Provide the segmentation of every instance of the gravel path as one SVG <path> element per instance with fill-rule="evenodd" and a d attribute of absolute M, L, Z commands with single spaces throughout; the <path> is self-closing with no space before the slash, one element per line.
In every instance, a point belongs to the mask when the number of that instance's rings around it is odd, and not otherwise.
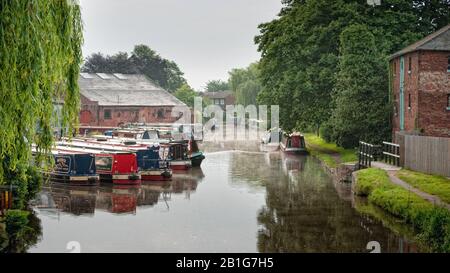
<path fill-rule="evenodd" d="M 396 176 L 397 171 L 388 170 L 387 172 L 391 181 L 395 184 L 400 186 L 416 194 L 426 200 L 438 206 L 446 207 L 449 211 L 450 209 L 450 205 L 444 202 L 438 197 L 437 196 L 426 193 L 412 186 L 404 181 L 400 179 Z"/>

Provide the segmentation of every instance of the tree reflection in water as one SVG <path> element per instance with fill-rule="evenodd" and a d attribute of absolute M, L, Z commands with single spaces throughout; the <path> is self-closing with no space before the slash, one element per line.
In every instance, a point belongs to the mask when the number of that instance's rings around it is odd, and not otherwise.
<path fill-rule="evenodd" d="M 13 229 L 9 230 L 6 223 L 0 223 L 0 253 L 26 253 L 30 247 L 34 246 L 41 240 L 42 236 L 42 229 L 40 220 L 33 211 L 29 212 L 20 212 L 25 213 L 29 215 L 25 218 L 26 220 L 20 223 L 16 223 Z"/>
<path fill-rule="evenodd" d="M 233 154 L 232 172 L 240 178 L 233 182 L 238 183 L 244 181 L 251 187 L 259 187 L 264 186 L 266 190 L 266 205 L 259 211 L 258 218 L 259 229 L 258 234 L 258 251 L 263 252 L 369 252 L 366 247 L 369 241 L 379 241 L 383 252 L 418 252 L 417 246 L 383 226 L 380 222 L 359 213 L 352 207 L 352 203 L 340 198 L 335 187 L 348 186 L 344 185 L 334 184 L 316 160 L 310 157 L 303 156 L 287 155 L 278 152 L 264 155 L 251 155 Z"/>

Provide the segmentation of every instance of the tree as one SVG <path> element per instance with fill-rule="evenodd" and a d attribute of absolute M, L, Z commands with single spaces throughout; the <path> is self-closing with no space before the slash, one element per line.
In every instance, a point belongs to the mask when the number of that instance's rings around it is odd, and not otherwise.
<path fill-rule="evenodd" d="M 224 81 L 220 80 L 211 80 L 206 83 L 206 86 L 205 91 L 207 92 L 211 92 L 226 91 L 230 88 L 228 83 Z"/>
<path fill-rule="evenodd" d="M 390 132 L 389 120 L 390 114 L 388 87 L 385 78 L 387 68 L 386 61 L 387 57 L 382 55 L 376 44 L 376 41 L 374 36 L 365 25 L 351 25 L 343 31 L 340 37 L 341 48 L 340 51 L 341 55 L 338 67 L 339 71 L 337 77 L 336 90 L 333 96 L 335 100 L 335 108 L 333 114 L 332 121 L 334 132 L 334 137 L 338 145 L 348 148 L 352 148 L 358 145 L 359 140 L 363 140 L 371 143 L 379 143 L 389 138 Z"/>
<path fill-rule="evenodd" d="M 113 73 L 136 74 L 143 74 L 163 88 L 171 92 L 174 92 L 186 83 L 183 73 L 175 62 L 165 59 L 160 56 L 156 52 L 146 45 L 136 45 L 131 53 L 122 52 L 109 56 L 105 56 L 100 53 L 96 53 L 87 58 L 82 69 L 83 72 L 94 73 Z"/>
<path fill-rule="evenodd" d="M 261 83 L 259 78 L 259 74 L 258 63 L 252 63 L 246 68 L 240 68 L 232 69 L 229 73 L 229 84 L 236 97 L 237 103 L 247 106 L 248 105 L 256 105 L 257 103 L 256 99 L 258 95 L 262 88 Z"/>
<path fill-rule="evenodd" d="M 0 184 L 9 183 L 11 177 L 20 180 L 19 189 L 26 197 L 29 179 L 27 175 L 31 159 L 31 144 L 35 143 L 38 147 L 37 162 L 35 166 L 40 166 L 44 154 L 51 149 L 53 134 L 52 126 L 55 122 L 53 102 L 58 101 L 64 101 L 62 112 L 62 125 L 72 131 L 77 122 L 79 107 L 79 89 L 78 84 L 79 68 L 82 61 L 81 48 L 83 40 L 80 7 L 68 1 L 49 0 L 45 1 L 0 1 L 0 74 Z"/>
<path fill-rule="evenodd" d="M 190 107 L 194 107 L 194 100 L 197 95 L 198 97 L 198 93 L 193 90 L 188 84 L 185 84 L 178 88 L 174 95 L 180 100 Z"/>
<path fill-rule="evenodd" d="M 385 56 L 393 53 L 422 37 L 449 23 L 450 4 L 449 0 L 429 0 L 425 1 L 403 0 L 382 0 L 380 6 L 369 6 L 365 0 L 354 1 L 338 0 L 287 0 L 277 19 L 259 26 L 261 34 L 254 38 L 262 57 L 259 65 L 262 90 L 258 96 L 258 102 L 264 104 L 278 104 L 280 108 L 280 123 L 284 130 L 290 131 L 297 129 L 318 128 L 329 121 L 334 107 L 332 93 L 336 86 L 339 59 L 340 35 L 344 29 L 353 24 L 364 24 L 375 38 L 377 48 Z M 387 82 L 388 76 L 387 69 L 384 75 Z"/>

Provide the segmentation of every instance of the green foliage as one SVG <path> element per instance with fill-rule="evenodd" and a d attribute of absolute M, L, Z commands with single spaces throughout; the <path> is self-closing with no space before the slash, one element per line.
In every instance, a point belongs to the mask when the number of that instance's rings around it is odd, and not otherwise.
<path fill-rule="evenodd" d="M 386 56 L 399 50 L 450 22 L 450 4 L 448 0 L 428 1 L 394 0 L 383 0 L 381 5 L 372 7 L 364 0 L 356 1 L 334 0 L 287 0 L 278 19 L 260 25 L 260 35 L 255 38 L 262 56 L 259 67 L 262 89 L 258 96 L 258 102 L 262 104 L 278 104 L 280 108 L 280 124 L 284 130 L 289 131 L 310 127 L 317 128 L 329 120 L 332 115 L 335 104 L 332 98 L 333 90 L 349 86 L 356 92 L 352 79 L 357 83 L 362 83 L 366 86 L 357 89 L 370 91 L 364 81 L 383 78 L 370 90 L 379 92 L 383 96 L 388 94 L 388 73 Z M 379 127 L 381 122 L 373 122 L 383 117 L 376 117 L 377 112 L 363 116 L 369 118 L 371 127 L 365 129 L 373 133 L 367 136 L 358 134 L 352 139 L 350 133 L 341 130 L 347 123 L 339 124 L 340 139 L 333 139 L 348 147 L 352 146 L 359 137 L 366 137 L 375 141 L 385 136 L 385 127 Z M 342 56 L 341 33 L 351 25 L 366 25 L 367 29 L 361 38 L 370 43 L 366 45 L 358 41 L 360 32 L 348 30 L 347 35 L 344 39 L 348 44 L 354 44 L 358 54 Z M 369 60 L 368 67 L 364 66 L 362 53 L 365 49 L 373 59 Z M 354 61 L 358 68 L 364 68 L 358 72 L 346 66 Z M 350 131 L 362 131 L 360 124 L 356 124 Z M 368 70 L 374 68 L 374 74 L 369 74 Z M 388 110 L 382 116 L 388 119 Z M 339 116 L 350 111 L 340 111 Z M 370 109 L 374 109 L 370 103 L 366 103 Z M 341 68 L 347 70 L 340 73 Z M 389 106 L 382 106 L 384 110 Z"/>
<path fill-rule="evenodd" d="M 192 89 L 188 84 L 185 84 L 176 90 L 176 91 L 174 95 L 180 100 L 190 107 L 194 107 L 194 100 L 196 96 L 199 96 L 199 94 Z"/>
<path fill-rule="evenodd" d="M 320 136 L 327 142 L 331 142 L 335 139 L 334 136 L 334 132 L 332 123 L 330 121 L 326 121 L 320 128 Z"/>
<path fill-rule="evenodd" d="M 156 52 L 146 45 L 136 45 L 131 53 L 121 52 L 111 56 L 105 56 L 100 53 L 96 53 L 87 58 L 81 71 L 91 73 L 113 73 L 136 74 L 143 74 L 168 91 L 174 92 L 185 84 L 187 83 L 184 77 L 184 73 L 179 69 L 178 65 L 174 62 L 161 57 Z"/>
<path fill-rule="evenodd" d="M 342 32 L 340 38 L 340 59 L 338 67 L 337 81 L 335 86 L 336 90 L 333 95 L 335 106 L 331 120 L 333 124 L 333 135 L 338 145 L 348 148 L 352 148 L 358 146 L 359 139 L 372 143 L 380 143 L 384 140 L 389 139 L 390 132 L 389 121 L 390 116 L 388 86 L 385 77 L 387 74 L 386 58 L 382 56 L 378 50 L 374 36 L 365 25 L 351 25 Z"/>
<path fill-rule="evenodd" d="M 206 87 L 204 91 L 209 92 L 228 91 L 229 89 L 230 88 L 228 83 L 224 81 L 220 80 L 211 80 L 206 83 Z"/>
<path fill-rule="evenodd" d="M 23 164 L 17 166 L 15 170 L 8 172 L 5 178 L 8 182 L 8 183 L 14 187 L 14 191 L 13 194 L 15 199 L 14 200 L 13 207 L 17 209 L 24 209 L 29 201 L 34 198 L 41 188 L 43 183 L 43 179 L 42 175 L 38 171 L 36 167 L 27 165 L 21 165 Z"/>
<path fill-rule="evenodd" d="M 432 251 L 439 252 L 450 252 L 450 211 L 444 208 L 438 207 L 407 190 L 390 182 L 389 178 L 384 170 L 376 169 L 368 169 L 357 172 L 357 183 L 355 186 L 355 192 L 360 195 L 367 195 L 370 202 L 382 208 L 393 215 L 399 217 L 412 225 L 417 230 L 419 239 L 423 242 L 430 246 Z"/>
<path fill-rule="evenodd" d="M 229 73 L 229 82 L 231 89 L 235 93 L 237 103 L 245 106 L 250 105 L 257 105 L 257 97 L 260 92 L 262 88 L 259 76 L 260 74 L 258 66 L 258 63 L 252 63 L 246 68 L 240 68 L 232 69 Z"/>
<path fill-rule="evenodd" d="M 0 2 L 0 144 L 0 185 L 10 182 L 4 178 L 17 174 L 22 178 L 26 176 L 25 169 L 18 170 L 18 166 L 29 164 L 31 156 L 31 143 L 36 143 L 40 151 L 48 152 L 52 143 L 52 126 L 57 118 L 53 116 L 53 101 L 64 101 L 62 112 L 62 126 L 72 131 L 77 122 L 79 107 L 79 89 L 78 85 L 79 67 L 82 60 L 81 49 L 82 41 L 82 25 L 79 5 L 72 4 L 67 1 L 52 0 L 40 1 L 18 1 L 6 0 Z M 38 155 L 37 160 L 42 161 L 43 157 Z"/>
<path fill-rule="evenodd" d="M 37 243 L 42 234 L 42 230 L 39 219 L 33 214 L 27 211 L 17 210 L 8 210 L 4 219 L 0 224 L 0 253 L 4 252 L 11 253 L 25 253 L 29 248 Z"/>
<path fill-rule="evenodd" d="M 386 172 L 380 169 L 373 168 L 369 168 L 358 172 L 357 175 L 358 181 L 354 188 L 355 194 L 362 196 L 368 196 L 372 193 L 374 189 L 379 188 L 392 188 L 393 186 Z"/>
<path fill-rule="evenodd" d="M 441 198 L 441 200 L 445 202 L 450 203 L 450 179 L 440 176 L 434 175 L 430 175 L 422 173 L 403 169 L 397 173 L 398 177 L 409 184 L 423 191 L 437 196 Z"/>
<path fill-rule="evenodd" d="M 334 143 L 328 142 L 324 140 L 324 139 L 313 134 L 307 133 L 309 134 L 305 134 L 305 140 L 311 154 L 319 159 L 324 162 L 327 166 L 331 168 L 335 168 L 339 163 L 354 162 L 358 160 L 354 149 L 346 149 L 339 147 Z"/>

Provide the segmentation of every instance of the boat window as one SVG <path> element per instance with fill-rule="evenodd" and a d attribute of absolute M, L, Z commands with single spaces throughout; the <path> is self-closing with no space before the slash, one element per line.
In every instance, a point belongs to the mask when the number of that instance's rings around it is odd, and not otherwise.
<path fill-rule="evenodd" d="M 101 157 L 97 156 L 95 160 L 95 162 L 97 170 L 106 171 L 111 171 L 112 167 L 112 157 Z"/>

